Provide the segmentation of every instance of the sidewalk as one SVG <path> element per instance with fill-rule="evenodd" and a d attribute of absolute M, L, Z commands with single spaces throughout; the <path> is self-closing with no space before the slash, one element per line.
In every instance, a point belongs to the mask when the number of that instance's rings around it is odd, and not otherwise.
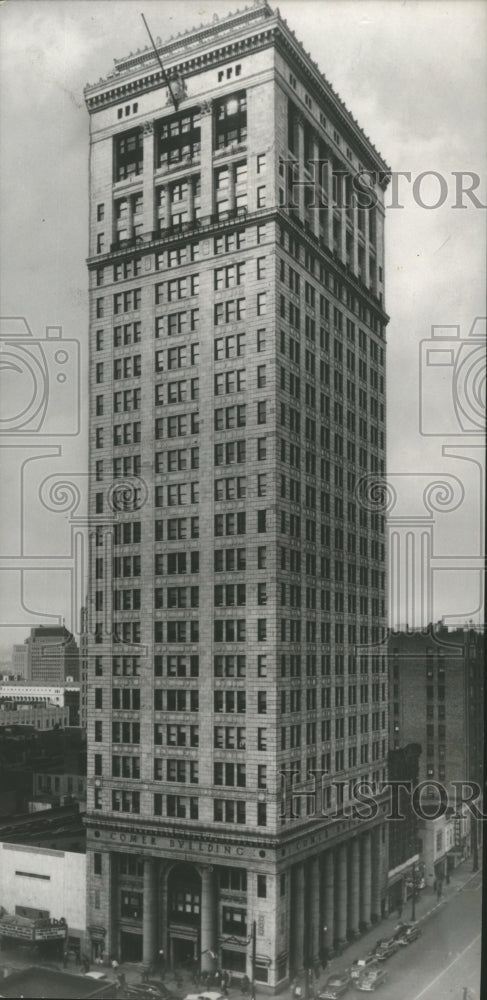
<path fill-rule="evenodd" d="M 385 918 L 371 927 L 371 929 L 346 947 L 341 955 L 329 961 L 325 971 L 321 971 L 318 979 L 314 979 L 310 985 L 313 991 L 317 990 L 326 980 L 331 973 L 345 968 L 351 964 L 355 958 L 364 956 L 372 950 L 379 938 L 386 938 L 391 935 L 395 927 L 400 921 L 397 911 L 393 911 Z M 448 885 L 444 881 L 441 899 L 438 900 L 436 893 L 430 888 L 419 891 L 416 900 L 416 921 L 420 923 L 425 920 L 438 909 L 448 903 L 474 875 L 472 871 L 472 861 L 470 857 L 453 871 Z M 193 984 L 191 973 L 181 970 L 176 975 L 171 971 L 166 972 L 163 983 L 171 993 L 175 993 L 179 997 L 184 997 L 188 993 L 198 993 L 198 988 Z M 119 967 L 125 973 L 127 982 L 141 982 L 141 966 L 125 964 Z M 403 909 L 401 922 L 410 922 L 412 902 L 410 899 Z M 231 986 L 228 992 L 229 1000 L 241 1000 L 242 995 L 239 987 Z M 268 991 L 257 983 L 257 997 L 269 996 Z M 286 986 L 279 994 L 286 998 L 290 996 L 290 987 Z M 298 981 L 304 987 L 304 976 L 297 976 Z"/>
<path fill-rule="evenodd" d="M 341 970 L 351 965 L 355 958 L 366 956 L 372 950 L 379 939 L 391 936 L 397 924 L 401 922 L 406 923 L 411 922 L 412 900 L 410 899 L 404 906 L 400 919 L 396 909 L 355 941 L 347 945 L 342 954 L 329 961 L 325 972 L 322 971 L 318 980 L 314 980 L 313 989 L 319 988 L 320 983 L 323 984 L 331 973 Z M 472 858 L 469 858 L 450 874 L 450 883 L 443 882 L 442 895 L 438 900 L 436 891 L 427 887 L 417 893 L 415 911 L 415 921 L 420 924 L 427 919 L 436 911 L 448 903 L 477 873 L 472 872 Z"/>
<path fill-rule="evenodd" d="M 412 903 L 410 899 L 404 907 L 400 920 L 398 914 L 394 911 L 345 948 L 342 954 L 329 961 L 325 971 L 321 970 L 318 980 L 313 977 L 310 987 L 312 992 L 318 991 L 330 974 L 348 967 L 358 957 L 363 957 L 371 951 L 379 938 L 389 938 L 398 922 L 410 922 Z M 443 883 L 442 896 L 438 900 L 436 892 L 429 888 L 419 891 L 416 901 L 416 921 L 420 923 L 424 921 L 437 910 L 447 904 L 477 873 L 472 873 L 472 861 L 470 857 L 451 873 L 449 884 Z M 163 981 L 165 987 L 173 994 L 182 999 L 189 993 L 198 993 L 199 989 L 194 985 L 191 973 L 185 970 L 171 971 L 165 973 Z M 43 963 L 24 952 L 5 950 L 1 951 L 0 964 L 0 978 L 6 965 L 10 972 L 30 966 Z M 123 971 L 127 983 L 141 983 L 143 970 L 141 965 L 136 963 L 121 963 L 115 973 L 108 965 L 91 965 L 92 970 L 104 971 L 108 980 L 115 981 L 116 975 Z M 241 1000 L 242 994 L 239 986 L 231 986 L 228 992 L 229 1000 Z M 80 974 L 82 969 L 70 961 L 64 971 Z M 268 991 L 257 984 L 257 998 L 269 995 Z M 281 991 L 281 996 L 290 997 L 290 986 Z M 47 963 L 53 968 L 63 969 L 62 963 Z M 297 976 L 298 981 L 304 987 L 304 976 Z M 152 981 L 158 981 L 160 978 L 158 974 L 151 976 Z"/>

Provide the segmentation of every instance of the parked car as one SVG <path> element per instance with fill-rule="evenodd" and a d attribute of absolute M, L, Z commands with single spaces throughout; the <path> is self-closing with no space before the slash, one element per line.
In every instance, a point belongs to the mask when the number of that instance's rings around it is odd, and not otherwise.
<path fill-rule="evenodd" d="M 165 1000 L 164 995 L 156 988 L 145 983 L 131 983 L 124 986 L 124 997 L 128 1000 Z"/>
<path fill-rule="evenodd" d="M 376 958 L 374 954 L 370 954 L 363 958 L 358 958 L 353 961 L 350 971 L 351 979 L 357 981 L 361 973 L 372 965 L 376 965 Z"/>
<path fill-rule="evenodd" d="M 421 936 L 421 929 L 417 923 L 401 923 L 395 929 L 394 938 L 399 943 L 397 944 L 405 946 L 411 943 Z"/>
<path fill-rule="evenodd" d="M 363 970 L 355 984 L 356 988 L 360 991 L 364 991 L 373 992 L 387 981 L 388 975 L 385 969 L 377 966 Z"/>
<path fill-rule="evenodd" d="M 352 978 L 349 971 L 344 971 L 330 975 L 323 987 L 319 989 L 316 995 L 317 1000 L 337 1000 L 344 995 L 352 984 Z"/>
<path fill-rule="evenodd" d="M 183 1000 L 226 1000 L 223 994 L 217 991 L 203 991 L 199 993 L 189 994 Z"/>
<path fill-rule="evenodd" d="M 378 961 L 384 961 L 391 957 L 399 949 L 399 943 L 393 936 L 389 939 L 382 939 L 377 944 L 374 953 Z"/>
<path fill-rule="evenodd" d="M 149 981 L 147 982 L 127 984 L 124 988 L 124 996 L 129 1000 L 176 1000 L 176 995 L 171 993 L 163 984 L 155 981 Z"/>

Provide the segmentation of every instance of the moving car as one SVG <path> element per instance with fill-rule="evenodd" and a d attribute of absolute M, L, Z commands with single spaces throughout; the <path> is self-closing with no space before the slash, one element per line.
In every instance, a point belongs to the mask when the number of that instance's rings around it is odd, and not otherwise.
<path fill-rule="evenodd" d="M 374 954 L 370 954 L 363 958 L 358 958 L 353 961 L 350 971 L 351 978 L 355 981 L 359 978 L 360 974 L 369 967 L 376 965 L 376 958 Z"/>
<path fill-rule="evenodd" d="M 374 954 L 378 961 L 381 962 L 386 960 L 392 956 L 399 949 L 399 941 L 393 937 L 389 939 L 383 939 L 377 943 Z"/>
<path fill-rule="evenodd" d="M 362 972 L 354 984 L 359 991 L 373 992 L 387 981 L 388 975 L 385 969 L 375 966 L 377 967 L 370 967 Z"/>
<path fill-rule="evenodd" d="M 407 945 L 411 943 L 421 936 L 421 929 L 417 923 L 402 923 L 397 926 L 394 933 L 394 938 L 399 945 Z"/>
<path fill-rule="evenodd" d="M 352 979 L 349 971 L 344 971 L 330 975 L 323 987 L 319 989 L 316 995 L 318 1000 L 337 1000 L 347 992 L 352 983 Z"/>

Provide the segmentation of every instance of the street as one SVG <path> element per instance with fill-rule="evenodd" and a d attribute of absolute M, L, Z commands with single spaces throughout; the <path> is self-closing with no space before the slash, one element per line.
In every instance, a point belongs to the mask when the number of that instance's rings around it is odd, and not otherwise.
<path fill-rule="evenodd" d="M 437 909 L 421 923 L 423 933 L 420 939 L 406 947 L 402 947 L 386 964 L 389 977 L 387 984 L 378 990 L 377 995 L 380 1000 L 454 1000 L 463 1000 L 465 986 L 469 991 L 467 995 L 468 1000 L 480 1000 L 481 922 L 481 873 L 477 873 L 461 888 L 439 905 Z"/>

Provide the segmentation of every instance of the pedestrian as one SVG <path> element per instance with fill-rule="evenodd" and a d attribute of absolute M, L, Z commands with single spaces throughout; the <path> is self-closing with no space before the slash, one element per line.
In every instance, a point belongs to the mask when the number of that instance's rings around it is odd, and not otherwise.
<path fill-rule="evenodd" d="M 241 985 L 241 992 L 243 996 L 247 996 L 250 987 L 250 983 L 249 979 L 247 975 L 242 976 Z"/>
<path fill-rule="evenodd" d="M 314 976 L 316 981 L 318 981 L 320 977 L 320 970 L 321 972 L 319 960 L 318 962 L 318 959 L 314 964 Z"/>

